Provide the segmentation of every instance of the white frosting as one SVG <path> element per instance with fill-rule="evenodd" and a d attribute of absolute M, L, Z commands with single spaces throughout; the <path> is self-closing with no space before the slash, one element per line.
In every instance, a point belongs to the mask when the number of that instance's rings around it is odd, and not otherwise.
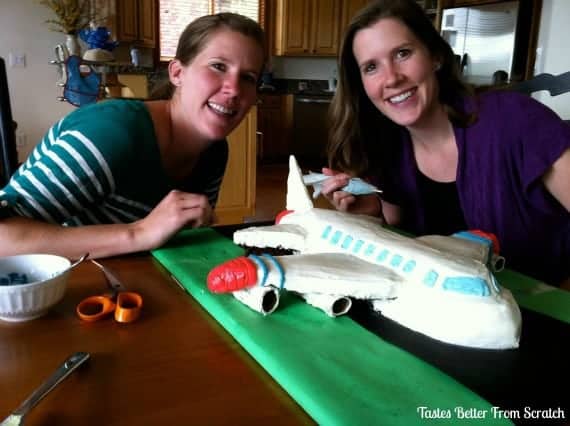
<path fill-rule="evenodd" d="M 397 297 L 398 288 L 402 281 L 399 276 L 387 268 L 363 261 L 351 256 L 334 253 L 325 253 L 323 254 L 306 254 L 287 256 L 276 256 L 275 258 L 285 273 L 285 282 L 284 286 L 287 290 L 302 294 L 310 293 L 337 296 L 349 296 L 361 299 L 384 299 Z M 265 285 L 279 287 L 282 277 L 273 262 L 264 261 L 268 271 Z"/>
<path fill-rule="evenodd" d="M 435 291 L 423 287 L 415 288 L 403 286 L 397 298 L 388 302 L 378 301 L 373 301 L 374 309 L 379 311 L 385 316 L 409 328 L 444 342 L 470 347 L 496 349 L 506 349 L 518 347 L 521 323 L 520 311 L 511 293 L 507 290 L 502 290 L 500 294 L 492 297 L 485 297 L 463 296 L 447 292 Z"/>
<path fill-rule="evenodd" d="M 490 259 L 489 248 L 471 241 L 446 236 L 433 236 L 416 239 L 403 236 L 382 227 L 380 220 L 371 217 L 309 207 L 303 197 L 311 201 L 298 168 L 293 158 L 288 183 L 288 207 L 295 205 L 302 208 L 283 217 L 278 225 L 248 228 L 234 233 L 234 242 L 248 246 L 289 248 L 298 251 L 300 255 L 276 257 L 280 267 L 265 261 L 267 274 L 258 269 L 258 277 L 264 277 L 267 285 L 280 286 L 304 295 L 314 294 L 337 298 L 346 296 L 372 300 L 373 306 L 386 316 L 411 329 L 448 343 L 480 348 L 506 349 L 518 346 L 521 324 L 520 311 L 509 290 L 499 287 L 486 263 Z"/>

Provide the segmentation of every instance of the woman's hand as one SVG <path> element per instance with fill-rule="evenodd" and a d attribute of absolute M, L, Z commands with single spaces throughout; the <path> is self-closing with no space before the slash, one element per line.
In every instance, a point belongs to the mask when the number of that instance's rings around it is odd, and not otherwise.
<path fill-rule="evenodd" d="M 185 226 L 197 227 L 210 224 L 213 217 L 212 209 L 206 196 L 173 190 L 144 218 L 132 223 L 104 224 L 81 226 L 61 226 L 22 217 L 11 217 L 0 220 L 0 256 L 39 252 L 55 254 L 72 258 L 77 258 L 88 251 L 92 258 L 106 257 L 153 249 L 159 247 Z"/>
<path fill-rule="evenodd" d="M 356 197 L 349 193 L 340 190 L 349 183 L 351 176 L 345 173 L 338 172 L 328 168 L 322 168 L 322 173 L 330 177 L 322 182 L 321 193 L 334 207 L 336 209 L 342 211 L 348 211 L 351 205 L 355 203 Z"/>
<path fill-rule="evenodd" d="M 337 210 L 352 213 L 361 214 L 365 214 L 373 216 L 381 216 L 382 210 L 380 200 L 377 195 L 366 195 L 356 196 L 350 193 L 340 190 L 344 187 L 349 184 L 350 175 L 327 168 L 323 168 L 322 173 L 330 177 L 322 183 L 321 193 L 334 207 Z"/>
<path fill-rule="evenodd" d="M 193 228 L 208 225 L 210 224 L 213 218 L 213 212 L 206 195 L 188 193 L 176 190 L 172 190 L 145 218 L 133 223 L 133 230 L 135 239 L 141 244 L 140 250 L 149 250 L 160 246 L 163 244 L 182 228 L 188 226 Z"/>

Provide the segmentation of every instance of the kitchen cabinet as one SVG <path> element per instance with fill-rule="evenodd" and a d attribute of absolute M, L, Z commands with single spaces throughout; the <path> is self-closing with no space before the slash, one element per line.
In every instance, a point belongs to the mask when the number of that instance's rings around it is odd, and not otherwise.
<path fill-rule="evenodd" d="M 292 109 L 293 95 L 281 95 L 265 93 L 259 94 L 258 115 L 258 131 L 259 135 L 258 154 L 259 162 L 268 163 L 286 162 L 290 151 L 289 143 L 292 124 Z"/>
<path fill-rule="evenodd" d="M 342 14 L 340 32 L 341 40 L 342 42 L 342 37 L 350 22 L 357 12 L 368 4 L 372 0 L 342 0 Z M 427 15 L 431 18 L 435 26 L 437 23 L 437 19 L 439 11 L 439 3 L 447 1 L 451 3 L 456 2 L 464 2 L 475 1 L 473 0 L 418 0 L 418 2 L 424 9 Z M 480 2 L 481 0 L 475 0 Z"/>
<path fill-rule="evenodd" d="M 481 5 L 493 3 L 497 3 L 504 2 L 504 0 L 438 0 L 441 4 L 442 8 L 462 7 L 469 6 Z"/>
<path fill-rule="evenodd" d="M 242 223 L 244 218 L 255 214 L 256 163 L 256 144 L 257 110 L 254 106 L 236 129 L 228 136 L 229 152 L 228 163 L 221 187 L 215 212 L 217 219 L 217 224 L 223 225 L 227 224 Z"/>
<path fill-rule="evenodd" d="M 342 0 L 277 0 L 275 11 L 275 55 L 282 56 L 336 56 L 338 52 L 340 32 Z"/>
<path fill-rule="evenodd" d="M 359 10 L 363 8 L 366 4 L 370 2 L 370 0 L 343 0 L 342 12 L 341 31 L 341 35 L 343 35 L 350 22 Z"/>
<path fill-rule="evenodd" d="M 293 124 L 290 152 L 296 156 L 301 168 L 315 170 L 319 170 L 327 164 L 327 151 L 329 127 L 328 118 L 328 114 L 333 96 L 328 95 L 304 94 L 298 94 L 294 96 L 293 113 Z"/>
<path fill-rule="evenodd" d="M 157 13 L 158 7 L 157 0 L 121 0 L 116 2 L 116 15 L 117 41 L 132 43 L 138 46 L 155 48 L 157 40 Z"/>
<path fill-rule="evenodd" d="M 432 22 L 434 26 L 439 32 L 441 18 L 442 2 L 446 0 L 415 0 L 420 4 L 424 10 L 426 14 Z"/>

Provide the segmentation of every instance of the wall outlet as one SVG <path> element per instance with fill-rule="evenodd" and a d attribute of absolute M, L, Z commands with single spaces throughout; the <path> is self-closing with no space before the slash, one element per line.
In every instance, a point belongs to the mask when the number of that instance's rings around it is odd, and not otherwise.
<path fill-rule="evenodd" d="M 16 52 L 10 52 L 9 55 L 9 66 L 13 68 L 24 68 L 26 65 L 26 56 L 24 53 Z"/>
<path fill-rule="evenodd" d="M 16 146 L 19 147 L 23 147 L 27 145 L 27 136 L 25 133 L 21 132 L 16 132 Z"/>

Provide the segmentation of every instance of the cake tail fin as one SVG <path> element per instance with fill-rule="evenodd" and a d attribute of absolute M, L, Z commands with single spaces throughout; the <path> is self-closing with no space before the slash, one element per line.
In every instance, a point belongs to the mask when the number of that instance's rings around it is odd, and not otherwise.
<path fill-rule="evenodd" d="M 299 212 L 306 211 L 312 209 L 314 206 L 306 186 L 303 181 L 301 170 L 294 156 L 292 154 L 289 159 L 289 173 L 287 183 L 286 210 L 293 210 Z"/>

